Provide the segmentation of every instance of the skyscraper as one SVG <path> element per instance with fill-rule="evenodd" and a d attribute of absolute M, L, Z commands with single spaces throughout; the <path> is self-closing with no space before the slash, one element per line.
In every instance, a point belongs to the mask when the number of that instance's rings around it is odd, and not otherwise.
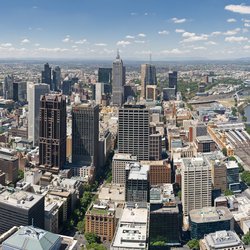
<path fill-rule="evenodd" d="M 175 95 L 177 92 L 177 71 L 173 71 L 172 73 L 169 73 L 169 88 L 175 88 Z"/>
<path fill-rule="evenodd" d="M 48 84 L 42 83 L 37 84 L 31 83 L 27 83 L 28 87 L 27 88 L 28 111 L 28 139 L 33 141 L 33 145 L 38 145 L 39 141 L 39 120 L 40 100 L 40 96 L 49 93 L 49 88 Z"/>
<path fill-rule="evenodd" d="M 184 216 L 188 216 L 188 215 L 191 210 L 211 206 L 211 191 L 212 187 L 211 178 L 211 168 L 209 162 L 204 158 L 183 158 L 182 161 L 183 165 L 182 166 L 182 186 L 181 184 L 183 212 Z"/>
<path fill-rule="evenodd" d="M 49 85 L 50 86 L 50 90 L 53 90 L 52 87 L 51 71 L 51 68 L 47 62 L 44 66 L 44 70 L 42 72 L 42 83 L 45 83 Z"/>
<path fill-rule="evenodd" d="M 112 82 L 112 90 L 113 98 L 112 98 L 114 106 L 115 105 L 120 106 L 123 104 L 124 92 L 123 85 L 124 87 L 125 81 L 125 67 L 123 66 L 123 62 L 120 56 L 118 51 L 117 56 L 113 63 L 112 74 L 113 79 Z"/>
<path fill-rule="evenodd" d="M 145 99 L 146 97 L 146 89 L 147 85 L 155 85 L 157 84 L 156 73 L 156 69 L 154 65 L 148 64 L 142 64 L 141 67 L 141 98 Z"/>
<path fill-rule="evenodd" d="M 55 91 L 56 91 L 60 89 L 61 81 L 61 70 L 59 66 L 56 66 L 52 73 L 53 77 L 52 82 L 52 90 Z"/>
<path fill-rule="evenodd" d="M 149 137 L 150 129 L 149 131 L 150 119 L 149 110 L 143 105 L 138 105 L 124 104 L 124 107 L 119 108 L 118 129 L 118 152 L 123 153 L 130 154 L 136 156 L 138 160 L 149 160 Z"/>
<path fill-rule="evenodd" d="M 111 84 L 112 80 L 112 68 L 99 68 L 98 71 L 98 82 L 107 83 L 107 84 Z"/>
<path fill-rule="evenodd" d="M 41 96 L 40 101 L 40 111 L 39 148 L 39 159 L 40 165 L 42 165 L 49 171 L 53 172 L 57 172 L 62 168 L 65 163 L 66 159 L 66 99 L 64 95 L 54 94 L 50 94 Z"/>
<path fill-rule="evenodd" d="M 11 76 L 9 75 L 6 77 L 5 77 L 3 85 L 3 93 L 4 99 L 13 99 L 13 88 L 14 78 L 12 74 Z"/>
<path fill-rule="evenodd" d="M 82 103 L 84 104 L 79 104 L 73 107 L 72 112 L 72 162 L 77 165 L 80 164 L 81 166 L 93 164 L 97 168 L 98 147 L 99 135 L 99 106 L 92 103 Z"/>

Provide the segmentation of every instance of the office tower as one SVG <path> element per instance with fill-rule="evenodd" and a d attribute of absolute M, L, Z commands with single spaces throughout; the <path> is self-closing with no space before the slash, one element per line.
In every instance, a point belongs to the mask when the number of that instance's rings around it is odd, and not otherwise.
<path fill-rule="evenodd" d="M 60 87 L 61 83 L 61 70 L 59 66 L 56 66 L 54 70 L 52 72 L 53 77 L 52 82 L 52 89 L 53 91 L 57 91 L 59 90 L 61 86 Z"/>
<path fill-rule="evenodd" d="M 212 170 L 211 168 L 212 179 L 213 189 L 216 190 L 221 190 L 221 192 L 225 192 L 227 188 L 227 169 L 225 164 L 223 161 L 215 160 L 216 161 L 212 162 Z"/>
<path fill-rule="evenodd" d="M 66 99 L 64 95 L 54 94 L 49 94 L 41 96 L 40 101 L 40 118 L 39 141 L 39 160 L 41 167 L 45 168 L 49 171 L 57 173 L 62 168 L 65 163 L 66 159 Z"/>
<path fill-rule="evenodd" d="M 232 214 L 228 208 L 226 207 L 213 207 L 209 206 L 211 207 L 205 207 L 198 209 L 191 210 L 189 216 L 190 220 L 191 234 L 191 238 L 194 239 L 201 239 L 206 235 L 213 232 L 223 230 L 233 230 L 234 228 L 234 218 Z"/>
<path fill-rule="evenodd" d="M 149 196 L 149 186 L 150 188 L 149 179 L 149 166 L 147 165 L 141 165 L 138 163 L 128 163 L 125 169 L 126 178 L 125 176 L 125 201 L 128 202 L 149 202 L 150 197 Z"/>
<path fill-rule="evenodd" d="M 118 123 L 118 152 L 123 153 L 130 154 L 136 156 L 138 160 L 149 160 L 149 131 L 150 119 L 149 110 L 143 105 L 137 105 L 125 104 L 123 107 L 119 108 Z"/>
<path fill-rule="evenodd" d="M 169 73 L 169 88 L 175 88 L 175 96 L 177 92 L 177 71 L 172 71 L 174 72 Z"/>
<path fill-rule="evenodd" d="M 98 82 L 107 83 L 107 84 L 111 84 L 112 80 L 112 68 L 99 68 L 98 71 Z"/>
<path fill-rule="evenodd" d="M 154 65 L 148 64 L 142 64 L 141 67 L 141 98 L 145 99 L 146 97 L 146 89 L 147 85 L 155 85 L 157 84 L 156 73 L 156 69 Z"/>
<path fill-rule="evenodd" d="M 157 99 L 158 93 L 157 89 L 157 85 L 147 85 L 146 88 L 146 100 L 151 100 L 156 101 Z"/>
<path fill-rule="evenodd" d="M 157 161 L 162 159 L 162 138 L 161 134 L 157 133 L 153 134 L 152 133 L 149 137 L 149 146 L 150 144 L 149 151 L 149 156 L 150 160 Z"/>
<path fill-rule="evenodd" d="M 98 148 L 99 134 L 99 106 L 89 102 L 90 103 L 84 103 L 76 105 L 72 108 L 72 163 L 83 166 L 85 165 L 89 165 L 93 164 L 93 166 L 97 167 Z"/>
<path fill-rule="evenodd" d="M 115 105 L 120 106 L 123 104 L 124 92 L 123 85 L 124 87 L 125 81 L 125 67 L 123 66 L 123 62 L 120 56 L 118 51 L 117 56 L 113 63 L 112 74 L 112 90 L 113 98 L 112 98 L 114 106 Z"/>
<path fill-rule="evenodd" d="M 124 85 L 124 102 L 126 102 L 132 99 L 136 98 L 137 92 L 137 86 L 136 88 L 135 84 L 133 84 L 129 83 L 129 84 Z"/>
<path fill-rule="evenodd" d="M 95 93 L 94 97 L 95 97 L 96 104 L 100 104 L 102 103 L 102 99 L 104 92 L 104 83 L 100 82 L 96 82 L 98 83 L 95 83 L 95 89 L 94 87 Z"/>
<path fill-rule="evenodd" d="M 14 82 L 13 85 L 13 100 L 16 102 L 23 102 L 27 101 L 27 82 L 25 81 L 21 81 L 19 82 Z"/>
<path fill-rule="evenodd" d="M 9 75 L 6 77 L 5 77 L 3 85 L 3 95 L 4 99 L 13 99 L 13 88 L 14 78 L 12 74 L 11 76 Z"/>
<path fill-rule="evenodd" d="M 36 194 L 23 191 L 16 191 L 13 189 L 10 193 L 10 190 L 6 188 L 2 188 L 0 192 L 0 234 L 4 233 L 10 229 L 14 226 L 22 226 L 33 225 L 37 227 L 44 228 L 44 196 Z"/>
<path fill-rule="evenodd" d="M 137 161 L 137 157 L 130 154 L 115 153 L 112 159 L 112 182 L 115 184 L 125 185 L 125 168 L 128 163 L 135 162 Z"/>
<path fill-rule="evenodd" d="M 181 186 L 182 196 L 183 212 L 184 216 L 188 216 L 189 212 L 194 209 L 199 209 L 199 208 L 211 206 L 211 170 L 210 165 L 206 159 L 198 157 L 196 158 L 182 158 L 182 173 Z"/>
<path fill-rule="evenodd" d="M 50 90 L 53 90 L 52 87 L 51 71 L 51 68 L 47 62 L 44 66 L 44 70 L 42 72 L 42 83 L 45 83 L 49 85 L 50 86 Z"/>
<path fill-rule="evenodd" d="M 227 188 L 235 192 L 241 192 L 241 186 L 239 180 L 239 167 L 236 161 L 228 161 L 227 163 L 226 161 L 227 175 Z"/>
<path fill-rule="evenodd" d="M 31 83 L 27 83 L 28 85 L 27 91 L 28 109 L 28 139 L 32 141 L 33 141 L 33 146 L 38 145 L 39 141 L 39 121 L 40 101 L 40 96 L 49 93 L 49 88 L 48 84 L 43 83 L 35 84 Z"/>

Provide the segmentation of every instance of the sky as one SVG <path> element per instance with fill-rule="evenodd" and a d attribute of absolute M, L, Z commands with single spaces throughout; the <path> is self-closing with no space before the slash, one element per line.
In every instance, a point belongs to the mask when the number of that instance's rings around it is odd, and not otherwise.
<path fill-rule="evenodd" d="M 109 59 L 115 58 L 117 49 L 119 49 L 122 58 L 129 60 L 148 60 L 151 53 L 153 60 L 192 59 L 228 59 L 250 57 L 250 0 L 113 0 L 0 0 L 0 58 L 32 58 Z"/>

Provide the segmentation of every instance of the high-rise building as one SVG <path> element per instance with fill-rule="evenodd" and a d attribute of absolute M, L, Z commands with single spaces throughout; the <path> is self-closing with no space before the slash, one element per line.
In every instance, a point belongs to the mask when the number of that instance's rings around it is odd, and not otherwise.
<path fill-rule="evenodd" d="M 113 104 L 119 106 L 120 106 L 123 104 L 124 98 L 124 91 L 123 87 L 125 83 L 125 67 L 123 66 L 123 62 L 120 56 L 118 51 L 117 56 L 113 63 L 112 74 L 112 91 L 113 97 L 112 95 Z"/>
<path fill-rule="evenodd" d="M 72 112 L 72 162 L 77 165 L 80 164 L 81 166 L 94 164 L 93 166 L 97 167 L 98 148 L 99 132 L 99 106 L 89 102 L 90 103 L 85 103 L 79 104 L 73 107 Z"/>
<path fill-rule="evenodd" d="M 150 123 L 150 119 L 149 110 L 143 105 L 137 105 L 125 104 L 123 107 L 119 108 L 118 129 L 118 152 L 123 153 L 130 154 L 136 156 L 138 160 L 149 160 L 150 155 L 149 154 L 149 150 L 150 148 L 149 143 L 149 139 L 150 129 L 149 131 Z"/>
<path fill-rule="evenodd" d="M 6 77 L 5 77 L 3 85 L 3 95 L 4 99 L 13 99 L 13 88 L 14 78 L 12 74 L 11 76 L 9 75 Z"/>
<path fill-rule="evenodd" d="M 212 170 L 211 168 L 212 179 L 213 189 L 218 190 L 218 189 L 222 191 L 223 192 L 225 192 L 227 188 L 227 169 L 225 163 L 222 161 L 217 160 L 213 162 L 212 163 Z"/>
<path fill-rule="evenodd" d="M 54 70 L 52 72 L 53 77 L 52 82 L 52 89 L 53 91 L 57 91 L 61 88 L 60 84 L 61 86 L 61 70 L 59 66 L 56 66 Z"/>
<path fill-rule="evenodd" d="M 23 102 L 27 101 L 27 82 L 25 81 L 20 81 L 18 82 L 14 82 L 13 85 L 13 100 L 16 102 Z"/>
<path fill-rule="evenodd" d="M 42 74 L 42 83 L 45 83 L 49 85 L 50 86 L 50 90 L 53 90 L 52 87 L 51 71 L 51 68 L 47 62 L 45 65 L 44 63 L 44 71 L 43 69 L 41 76 Z"/>
<path fill-rule="evenodd" d="M 40 100 L 40 96 L 49 93 L 49 88 L 48 84 L 40 83 L 35 83 L 37 84 L 31 83 L 27 83 L 28 85 L 27 91 L 28 109 L 28 139 L 33 141 L 33 145 L 38 145 L 39 141 L 39 120 Z"/>
<path fill-rule="evenodd" d="M 128 163 L 135 162 L 137 161 L 137 157 L 130 154 L 115 153 L 112 159 L 112 182 L 115 184 L 125 185 L 125 168 Z"/>
<path fill-rule="evenodd" d="M 125 193 L 125 201 L 130 202 L 149 202 L 150 197 L 149 196 L 149 186 L 150 188 L 149 181 L 149 166 L 147 165 L 141 165 L 138 163 L 130 163 L 126 166 L 125 171 L 126 171 L 125 188 L 126 192 Z"/>
<path fill-rule="evenodd" d="M 147 85 L 155 85 L 157 84 L 156 73 L 156 69 L 154 65 L 148 64 L 142 64 L 141 67 L 141 98 L 145 99 L 146 97 L 146 89 Z"/>
<path fill-rule="evenodd" d="M 8 189 L 2 188 L 0 192 L 0 234 L 4 233 L 10 229 L 14 226 L 27 226 L 32 224 L 36 227 L 44 228 L 44 196 L 36 194 L 23 191 L 15 191 L 14 188 L 11 192 Z"/>
<path fill-rule="evenodd" d="M 177 71 L 172 71 L 174 72 L 169 73 L 169 88 L 175 88 L 175 96 L 177 92 Z"/>
<path fill-rule="evenodd" d="M 41 166 L 52 172 L 57 172 L 62 168 L 66 161 L 66 100 L 65 96 L 60 94 L 49 94 L 41 96 L 40 101 L 40 118 L 39 141 L 39 161 Z"/>
<path fill-rule="evenodd" d="M 98 71 L 98 82 L 107 83 L 107 84 L 111 84 L 112 80 L 112 68 L 99 68 Z"/>
<path fill-rule="evenodd" d="M 211 206 L 211 187 L 212 189 L 211 180 L 211 168 L 209 162 L 204 158 L 199 157 L 195 158 L 182 158 L 182 178 L 181 183 L 182 191 L 182 196 L 183 212 L 184 216 L 188 216 L 189 212 L 194 209 L 199 209 L 205 207 Z"/>

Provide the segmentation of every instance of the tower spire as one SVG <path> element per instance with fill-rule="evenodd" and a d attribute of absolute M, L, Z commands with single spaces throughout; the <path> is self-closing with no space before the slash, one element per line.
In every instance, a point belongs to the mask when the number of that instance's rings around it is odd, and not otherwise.
<path fill-rule="evenodd" d="M 116 59 L 120 59 L 119 49 L 117 49 L 117 55 Z"/>
<path fill-rule="evenodd" d="M 152 53 L 150 49 L 149 58 L 149 64 L 152 64 Z"/>

